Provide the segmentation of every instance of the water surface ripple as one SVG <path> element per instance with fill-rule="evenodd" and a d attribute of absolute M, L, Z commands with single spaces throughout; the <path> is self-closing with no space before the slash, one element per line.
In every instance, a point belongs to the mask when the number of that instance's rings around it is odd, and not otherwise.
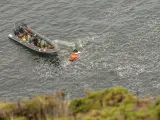
<path fill-rule="evenodd" d="M 16 100 L 25 97 L 27 98 L 34 95 L 45 94 L 51 94 L 60 88 L 64 90 L 71 97 L 75 97 L 83 95 L 83 90 L 87 88 L 95 90 L 121 85 L 133 92 L 139 91 L 141 96 L 146 95 L 156 96 L 160 91 L 159 85 L 160 77 L 160 29 L 160 0 L 78 0 L 15 0 L 1 0 L 0 3 L 0 79 L 0 100 Z M 50 56 L 44 56 L 38 55 L 6 38 L 10 32 L 12 32 L 13 23 L 23 21 L 25 22 L 45 36 L 52 40 L 60 40 L 68 42 L 78 42 L 83 47 L 80 59 L 68 65 L 67 57 L 71 51 L 66 51 L 62 49 L 58 57 Z"/>

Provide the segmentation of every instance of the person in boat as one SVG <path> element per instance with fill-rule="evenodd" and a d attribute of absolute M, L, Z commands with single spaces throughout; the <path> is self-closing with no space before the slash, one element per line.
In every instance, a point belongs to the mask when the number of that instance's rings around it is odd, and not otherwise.
<path fill-rule="evenodd" d="M 24 33 L 25 32 L 23 26 L 19 26 L 18 30 L 20 34 L 21 33 Z"/>
<path fill-rule="evenodd" d="M 22 26 L 24 32 L 23 32 L 26 38 L 26 40 L 28 40 L 29 41 L 31 37 L 31 33 L 29 27 L 27 26 L 28 25 L 23 23 Z"/>
<path fill-rule="evenodd" d="M 22 23 L 18 28 L 19 32 L 22 33 L 30 33 L 30 29 L 27 25 L 27 24 Z"/>
<path fill-rule="evenodd" d="M 27 34 L 31 34 L 30 28 L 26 25 L 25 27 L 25 31 Z"/>
<path fill-rule="evenodd" d="M 40 43 L 40 46 L 42 50 L 46 50 L 48 46 L 47 42 L 42 39 Z"/>
<path fill-rule="evenodd" d="M 18 26 L 15 30 L 14 28 L 14 34 L 20 38 L 24 35 L 24 30 L 22 26 Z"/>
<path fill-rule="evenodd" d="M 76 48 L 75 51 L 74 49 L 72 53 L 69 57 L 69 60 L 72 61 L 73 61 L 78 58 L 79 58 L 80 54 Z"/>
<path fill-rule="evenodd" d="M 17 35 L 18 37 L 19 32 L 15 29 L 13 29 L 13 31 L 16 37 Z"/>
<path fill-rule="evenodd" d="M 26 34 L 26 39 L 30 42 L 31 39 L 31 35 L 30 34 Z"/>
<path fill-rule="evenodd" d="M 41 40 L 38 38 L 38 41 L 37 46 L 40 47 Z"/>
<path fill-rule="evenodd" d="M 28 28 L 27 24 L 22 23 L 22 25 L 18 26 L 17 31 L 20 33 L 29 33 L 30 31 L 29 26 Z"/>
<path fill-rule="evenodd" d="M 27 36 L 29 43 L 33 43 L 33 38 L 35 37 L 31 34 L 30 34 Z"/>
<path fill-rule="evenodd" d="M 24 33 L 20 33 L 19 32 L 18 37 L 24 41 L 26 40 L 26 35 L 25 37 Z"/>
<path fill-rule="evenodd" d="M 33 43 L 36 47 L 38 43 L 38 37 L 37 39 L 36 35 L 33 36 L 29 39 L 29 43 Z"/>
<path fill-rule="evenodd" d="M 24 41 L 26 41 L 26 36 L 24 34 L 21 39 Z"/>
<path fill-rule="evenodd" d="M 47 45 L 46 40 L 45 42 L 42 38 L 40 45 L 42 49 L 43 48 L 47 47 Z"/>
<path fill-rule="evenodd" d="M 37 37 L 33 37 L 33 39 L 32 40 L 35 46 L 38 46 L 38 38 Z"/>
<path fill-rule="evenodd" d="M 29 41 L 29 42 L 34 44 L 35 46 L 40 47 L 40 41 L 41 41 L 37 36 L 36 34 L 32 37 L 31 38 Z"/>

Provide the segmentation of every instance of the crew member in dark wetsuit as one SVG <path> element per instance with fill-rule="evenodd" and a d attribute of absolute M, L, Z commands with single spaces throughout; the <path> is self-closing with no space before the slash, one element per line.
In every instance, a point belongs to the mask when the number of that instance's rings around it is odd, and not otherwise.
<path fill-rule="evenodd" d="M 40 40 L 36 34 L 34 36 L 30 38 L 29 42 L 34 44 L 35 46 L 40 47 Z"/>
<path fill-rule="evenodd" d="M 37 37 L 33 37 L 32 40 L 35 46 L 39 45 L 38 44 L 38 38 Z"/>
<path fill-rule="evenodd" d="M 22 26 L 19 26 L 19 31 L 20 33 L 24 33 L 24 30 Z"/>

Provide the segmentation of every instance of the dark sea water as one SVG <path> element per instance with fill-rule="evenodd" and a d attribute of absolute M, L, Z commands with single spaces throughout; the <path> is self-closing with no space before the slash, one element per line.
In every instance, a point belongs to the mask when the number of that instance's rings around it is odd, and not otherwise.
<path fill-rule="evenodd" d="M 126 87 L 130 91 L 134 93 L 139 92 L 140 96 L 148 95 L 157 96 L 160 92 L 160 0 L 0 0 L 0 100 L 17 100 L 23 98 L 27 98 L 35 95 L 44 94 L 53 94 L 59 89 L 63 90 L 68 94 L 69 98 L 81 96 L 83 95 L 83 90 L 87 88 L 93 90 L 98 90 L 119 85 Z M 13 23 L 23 21 L 40 33 L 52 40 L 62 41 L 68 43 L 77 43 L 80 47 L 81 55 L 80 59 L 71 63 L 68 62 L 68 57 L 72 50 L 71 48 L 64 47 L 60 46 L 61 50 L 57 56 L 45 56 L 39 55 L 8 39 L 8 34 L 12 33 Z"/>

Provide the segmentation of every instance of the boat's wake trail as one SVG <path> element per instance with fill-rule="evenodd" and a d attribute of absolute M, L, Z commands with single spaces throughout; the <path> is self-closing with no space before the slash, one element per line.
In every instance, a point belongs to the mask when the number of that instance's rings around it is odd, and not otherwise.
<path fill-rule="evenodd" d="M 74 43 L 69 42 L 60 40 L 54 40 L 55 43 L 61 47 L 59 48 L 65 49 L 72 50 L 76 48 L 76 44 Z"/>

